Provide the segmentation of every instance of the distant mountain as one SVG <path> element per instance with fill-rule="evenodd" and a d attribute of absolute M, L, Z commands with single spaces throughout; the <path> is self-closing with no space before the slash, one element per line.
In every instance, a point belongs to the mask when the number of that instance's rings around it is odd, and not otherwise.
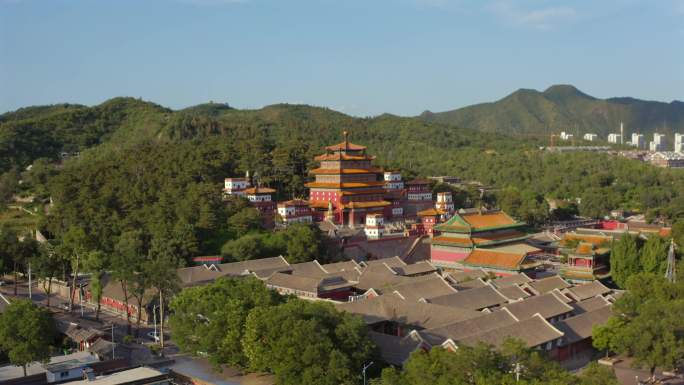
<path fill-rule="evenodd" d="M 648 134 L 655 132 L 665 133 L 684 132 L 684 102 L 676 101 L 669 103 L 642 100 L 628 97 L 601 99 L 590 96 L 570 85 L 554 85 L 542 92 L 530 89 L 521 89 L 495 102 L 479 104 L 444 112 L 435 113 L 427 111 L 419 116 L 426 121 L 439 122 L 489 132 L 537 134 L 565 131 L 573 133 L 595 133 L 604 138 L 609 133 L 619 131 L 620 122 L 624 123 L 626 133 L 638 132 Z"/>

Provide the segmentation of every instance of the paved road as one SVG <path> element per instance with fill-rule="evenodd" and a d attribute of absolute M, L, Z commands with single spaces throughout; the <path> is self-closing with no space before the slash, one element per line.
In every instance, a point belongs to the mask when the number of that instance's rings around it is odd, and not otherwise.
<path fill-rule="evenodd" d="M 61 297 L 52 293 L 50 300 L 50 310 L 56 319 L 65 320 L 87 327 L 90 327 L 110 333 L 112 325 L 114 326 L 114 336 L 115 342 L 121 343 L 127 334 L 127 320 L 118 315 L 105 310 L 101 309 L 98 322 L 95 319 L 95 309 L 93 305 L 85 304 L 81 308 L 77 296 L 71 313 L 63 309 L 62 305 L 68 303 L 68 298 Z M 47 305 L 47 297 L 40 287 L 35 282 L 32 286 L 32 300 L 35 304 L 46 307 Z M 0 292 L 7 298 L 15 298 L 14 293 L 14 286 L 12 282 L 5 281 L 4 285 L 0 286 Z M 151 339 L 147 337 L 147 333 L 152 332 L 155 328 L 140 324 L 139 340 L 144 343 L 152 343 Z M 16 298 L 21 298 L 28 299 L 28 284 L 24 281 L 19 281 Z M 169 338 L 164 343 L 168 346 L 165 350 L 165 354 L 172 354 L 178 350 Z M 133 322 L 132 329 L 132 334 L 135 335 L 136 327 L 135 322 Z M 168 334 L 165 329 L 165 336 L 170 337 Z"/>

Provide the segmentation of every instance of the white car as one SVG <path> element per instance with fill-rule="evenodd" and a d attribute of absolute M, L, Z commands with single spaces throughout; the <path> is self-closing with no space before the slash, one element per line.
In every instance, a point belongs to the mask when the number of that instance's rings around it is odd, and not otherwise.
<path fill-rule="evenodd" d="M 146 334 L 148 338 L 156 342 L 160 342 L 160 334 L 159 332 L 151 331 Z"/>

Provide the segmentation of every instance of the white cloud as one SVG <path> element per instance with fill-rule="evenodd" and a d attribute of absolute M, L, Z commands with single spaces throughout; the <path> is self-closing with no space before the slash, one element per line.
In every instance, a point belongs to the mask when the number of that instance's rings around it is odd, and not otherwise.
<path fill-rule="evenodd" d="M 535 7 L 526 7 L 521 4 L 514 1 L 498 1 L 488 5 L 487 10 L 493 13 L 507 22 L 517 25 L 531 27 L 541 29 L 552 29 L 560 24 L 575 20 L 578 15 L 577 11 L 573 8 L 565 6 Z"/>

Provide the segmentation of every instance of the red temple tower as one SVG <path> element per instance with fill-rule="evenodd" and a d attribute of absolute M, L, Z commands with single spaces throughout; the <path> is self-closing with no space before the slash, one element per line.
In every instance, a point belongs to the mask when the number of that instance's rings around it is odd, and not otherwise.
<path fill-rule="evenodd" d="M 332 213 L 332 221 L 341 224 L 347 224 L 351 226 L 364 223 L 367 214 L 381 214 L 386 218 L 391 216 L 391 203 L 385 199 L 386 192 L 382 169 L 372 166 L 372 160 L 376 157 L 366 154 L 366 147 L 348 142 L 348 134 L 345 130 L 343 142 L 325 148 L 326 153 L 315 158 L 320 163 L 320 167 L 310 171 L 315 177 L 315 181 L 305 184 L 310 190 L 310 206 L 315 210 L 317 220 L 321 220 Z"/>

